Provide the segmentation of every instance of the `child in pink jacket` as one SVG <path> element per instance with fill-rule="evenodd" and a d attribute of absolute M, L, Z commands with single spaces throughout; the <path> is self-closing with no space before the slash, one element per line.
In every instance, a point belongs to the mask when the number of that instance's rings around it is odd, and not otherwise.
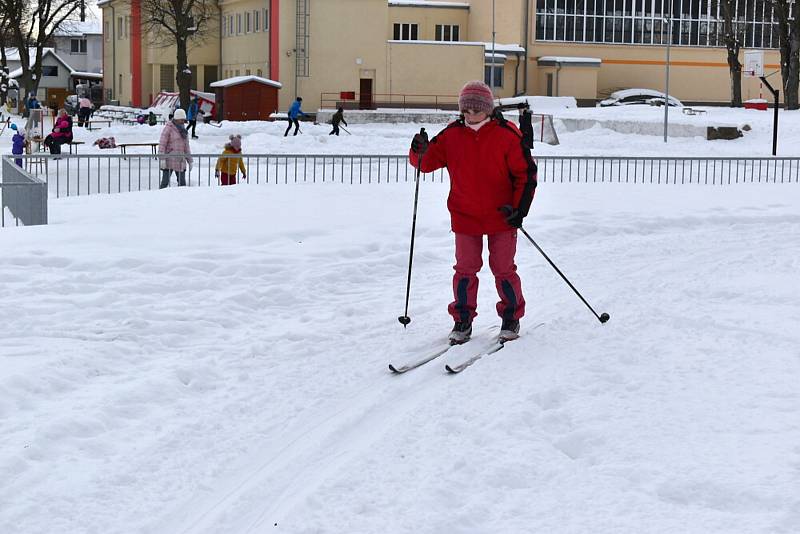
<path fill-rule="evenodd" d="M 188 132 L 185 126 L 186 120 L 186 114 L 183 109 L 179 108 L 174 111 L 173 119 L 167 123 L 162 131 L 159 142 L 160 166 L 162 173 L 159 189 L 169 187 L 171 174 L 175 171 L 179 186 L 186 186 L 185 177 L 187 166 L 191 169 L 192 165 L 191 151 L 189 145 Z"/>

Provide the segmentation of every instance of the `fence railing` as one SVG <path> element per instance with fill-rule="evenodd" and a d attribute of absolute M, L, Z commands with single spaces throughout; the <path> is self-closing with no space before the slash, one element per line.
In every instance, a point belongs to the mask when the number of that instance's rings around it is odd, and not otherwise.
<path fill-rule="evenodd" d="M 3 156 L 1 189 L 2 201 L 1 226 L 43 224 L 47 222 L 47 198 L 158 189 L 163 175 L 160 165 L 168 156 L 148 154 L 125 154 L 59 155 L 36 154 L 32 156 Z M 744 183 L 800 183 L 800 158 L 671 158 L 649 157 L 536 156 L 539 183 L 610 183 L 730 185 Z M 409 164 L 407 155 L 348 155 L 259 154 L 242 156 L 247 176 L 237 178 L 238 183 L 265 184 L 336 183 L 350 185 L 413 182 L 416 170 Z M 193 164 L 185 174 L 188 187 L 221 185 L 215 171 L 218 161 L 230 157 L 216 154 L 191 155 Z M 420 175 L 423 181 L 443 182 L 450 179 L 446 168 Z M 177 175 L 171 172 L 170 185 L 177 185 Z M 22 169 L 14 164 L 14 157 L 22 160 Z"/>
<path fill-rule="evenodd" d="M 32 176 L 14 163 L 13 159 L 9 157 L 2 157 L 2 175 L 0 179 L 0 227 L 13 226 L 26 226 L 47 224 L 47 203 L 48 195 L 47 184 L 42 180 Z"/>
<path fill-rule="evenodd" d="M 743 183 L 783 183 L 800 181 L 800 158 L 676 158 L 642 157 L 544 156 L 536 156 L 539 182 L 691 184 L 720 185 Z M 124 154 L 61 155 L 57 158 L 49 155 L 23 156 L 24 166 L 29 174 L 47 183 L 51 197 L 149 190 L 158 188 L 162 173 L 159 165 L 166 155 Z M 364 184 L 414 181 L 415 172 L 406 155 L 351 155 L 258 154 L 243 156 L 247 177 L 238 181 L 252 184 L 327 183 Z M 215 154 L 192 155 L 193 165 L 186 174 L 188 186 L 209 186 L 220 185 L 214 171 L 221 156 Z M 444 181 L 448 179 L 447 168 L 421 175 L 423 181 Z M 170 183 L 176 185 L 176 176 L 173 172 Z"/>

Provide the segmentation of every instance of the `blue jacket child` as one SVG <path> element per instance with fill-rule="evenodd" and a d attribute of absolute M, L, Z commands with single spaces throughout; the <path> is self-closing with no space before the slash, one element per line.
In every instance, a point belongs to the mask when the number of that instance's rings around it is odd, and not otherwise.
<path fill-rule="evenodd" d="M 299 122 L 297 118 L 299 114 L 305 117 L 309 117 L 301 109 L 302 101 L 302 97 L 297 97 L 295 101 L 291 106 L 288 112 L 288 118 L 289 124 L 285 132 L 284 136 L 287 136 L 293 124 L 295 127 L 294 135 L 296 136 L 299 130 Z"/>
<path fill-rule="evenodd" d="M 198 115 L 199 107 L 199 102 L 196 96 L 195 98 L 191 100 L 187 113 L 187 120 L 189 121 L 196 120 Z"/>

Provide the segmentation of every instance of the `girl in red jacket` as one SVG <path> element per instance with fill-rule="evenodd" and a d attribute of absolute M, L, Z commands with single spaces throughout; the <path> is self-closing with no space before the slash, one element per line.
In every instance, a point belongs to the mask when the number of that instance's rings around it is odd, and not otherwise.
<path fill-rule="evenodd" d="M 473 319 L 477 314 L 478 272 L 482 266 L 483 235 L 488 235 L 489 263 L 500 299 L 495 308 L 502 321 L 499 338 L 502 343 L 519 336 L 519 320 L 525 313 L 525 303 L 515 261 L 517 231 L 529 210 L 537 182 L 537 169 L 517 127 L 503 119 L 501 114 L 493 116 L 494 98 L 490 88 L 480 80 L 467 83 L 460 92 L 459 105 L 462 117 L 450 124 L 429 142 L 425 134 L 415 135 L 409 155 L 411 164 L 426 173 L 447 166 L 450 177 L 448 208 L 451 214 L 451 226 L 455 236 L 455 274 L 453 280 L 454 300 L 447 308 L 455 323 L 449 337 L 452 344 L 465 343 L 471 336 Z"/>

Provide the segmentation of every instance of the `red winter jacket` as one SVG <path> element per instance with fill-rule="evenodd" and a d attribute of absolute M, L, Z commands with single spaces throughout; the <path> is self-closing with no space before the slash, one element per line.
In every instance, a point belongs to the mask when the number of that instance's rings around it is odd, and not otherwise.
<path fill-rule="evenodd" d="M 446 166 L 450 176 L 450 191 L 448 199 L 448 208 L 451 213 L 451 227 L 454 232 L 471 235 L 491 234 L 509 230 L 511 226 L 505 221 L 506 215 L 498 209 L 508 204 L 527 215 L 537 182 L 537 170 L 528 150 L 521 145 L 522 136 L 516 126 L 508 122 L 503 125 L 496 119 L 492 119 L 476 132 L 459 121 L 452 123 L 432 139 L 422 159 L 421 172 L 430 172 Z M 412 165 L 418 168 L 418 155 L 410 151 L 409 158 Z"/>

